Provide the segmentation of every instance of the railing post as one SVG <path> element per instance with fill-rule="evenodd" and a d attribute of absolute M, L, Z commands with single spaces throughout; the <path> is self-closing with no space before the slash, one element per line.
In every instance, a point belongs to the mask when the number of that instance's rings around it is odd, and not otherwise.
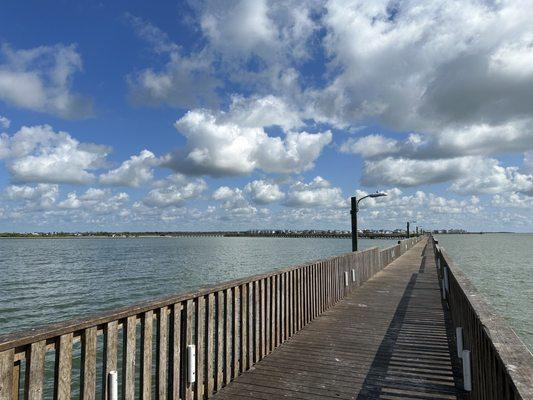
<path fill-rule="evenodd" d="M 463 376 L 464 390 L 469 392 L 472 390 L 471 367 L 471 354 L 470 350 L 463 350 L 462 354 L 463 368 Z"/>

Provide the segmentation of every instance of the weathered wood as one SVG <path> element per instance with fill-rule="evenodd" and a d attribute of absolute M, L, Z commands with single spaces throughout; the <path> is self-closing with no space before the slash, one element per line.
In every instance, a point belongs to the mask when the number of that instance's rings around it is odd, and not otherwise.
<path fill-rule="evenodd" d="M 204 377 L 205 367 L 206 335 L 205 334 L 206 321 L 205 304 L 205 297 L 198 297 L 196 304 L 196 336 L 195 334 L 196 342 L 196 399 L 199 400 L 204 399 L 205 387 Z"/>
<path fill-rule="evenodd" d="M 7 350 L 0 353 L 0 400 L 10 400 L 13 398 L 13 394 L 14 356 L 14 349 L 10 349 L 12 350 Z"/>
<path fill-rule="evenodd" d="M 157 340 L 156 345 L 157 355 L 156 382 L 158 397 L 159 400 L 166 400 L 168 391 L 168 335 L 169 331 L 168 326 L 168 307 L 167 306 L 159 308 L 157 315 L 158 319 Z"/>
<path fill-rule="evenodd" d="M 249 282 L 247 285 L 248 300 L 247 302 L 248 314 L 247 321 L 248 319 L 247 340 L 248 344 L 247 359 L 248 360 L 247 365 L 247 369 L 250 369 L 253 364 L 254 352 L 254 319 L 253 286 L 253 282 Z"/>
<path fill-rule="evenodd" d="M 255 281 L 254 284 L 254 362 L 258 362 L 260 359 L 260 349 L 261 343 L 260 336 L 260 332 L 261 326 L 260 328 L 261 319 L 260 321 L 261 316 L 260 309 L 260 296 L 259 281 Z"/>
<path fill-rule="evenodd" d="M 191 299 L 186 302 L 186 325 L 185 329 L 186 337 L 186 341 L 185 339 L 186 346 L 190 345 L 194 345 L 195 327 L 195 305 L 196 301 L 193 299 Z M 185 400 L 192 400 L 195 396 L 195 384 L 190 382 L 186 381 L 185 386 Z"/>
<path fill-rule="evenodd" d="M 169 363 L 171 366 L 171 371 L 168 371 L 172 381 L 172 398 L 175 400 L 181 399 L 182 375 L 182 371 L 184 370 L 182 360 L 182 342 L 181 338 L 182 334 L 182 311 L 183 307 L 182 303 L 177 303 L 172 306 L 172 328 L 171 339 L 172 346 L 170 352 L 172 359 Z"/>
<path fill-rule="evenodd" d="M 232 326 L 233 316 L 232 303 L 233 293 L 231 289 L 227 289 L 225 293 L 225 364 L 224 368 L 225 374 L 225 383 L 226 385 L 231 381 L 232 377 L 232 367 L 233 335 Z"/>
<path fill-rule="evenodd" d="M 265 302 L 266 298 L 265 293 L 265 280 L 263 279 L 259 281 L 260 297 L 260 354 L 260 358 L 264 357 L 266 353 L 266 306 Z"/>
<path fill-rule="evenodd" d="M 71 384 L 72 362 L 72 354 L 73 334 L 60 335 L 58 347 L 59 351 L 56 351 L 56 365 L 54 391 L 54 398 L 60 400 L 67 400 L 71 398 Z"/>
<path fill-rule="evenodd" d="M 248 326 L 248 285 L 241 285 L 241 310 L 240 314 L 241 318 L 240 324 L 241 332 L 241 339 L 240 350 L 241 354 L 240 371 L 241 373 L 247 370 L 248 360 L 248 336 L 247 332 Z"/>
<path fill-rule="evenodd" d="M 224 383 L 224 337 L 225 339 L 224 330 L 225 319 L 224 310 L 224 291 L 217 292 L 217 344 L 216 349 L 217 355 L 217 359 L 216 372 L 217 370 L 216 389 L 218 391 L 223 387 Z"/>
<path fill-rule="evenodd" d="M 117 371 L 117 361 L 118 331 L 118 321 L 113 321 L 106 324 L 104 331 L 103 357 L 102 374 L 102 399 L 108 400 L 108 392 L 107 388 L 109 371 Z"/>
<path fill-rule="evenodd" d="M 153 336 L 153 311 L 148 311 L 143 314 L 141 322 L 141 370 L 140 389 L 141 399 L 146 400 L 151 400 L 152 382 L 152 358 Z"/>
<path fill-rule="evenodd" d="M 80 398 L 84 400 L 91 400 L 95 399 L 96 395 L 96 327 L 94 327 L 85 329 L 82 337 L 81 356 L 80 383 L 81 389 L 80 394 Z"/>
<path fill-rule="evenodd" d="M 265 327 L 265 349 L 264 354 L 266 355 L 270 353 L 271 349 L 271 331 L 272 327 L 271 318 L 271 289 L 270 278 L 266 278 L 264 281 L 265 295 Z"/>
<path fill-rule="evenodd" d="M 233 367 L 233 377 L 237 377 L 239 375 L 240 361 L 241 353 L 240 355 L 241 341 L 240 336 L 241 328 L 240 330 L 241 308 L 241 300 L 240 287 L 234 287 L 233 304 L 233 319 L 232 323 L 233 329 L 233 349 L 232 353 Z"/>
<path fill-rule="evenodd" d="M 17 400 L 19 399 L 19 395 L 21 382 L 20 376 L 21 370 L 21 363 L 19 360 L 17 363 L 16 361 L 13 370 L 12 400 Z"/>
<path fill-rule="evenodd" d="M 216 302 L 215 301 L 215 293 L 208 294 L 207 303 L 207 356 L 206 360 L 207 368 L 207 391 L 206 393 L 208 397 L 212 395 L 214 391 L 215 385 L 216 352 L 215 339 L 216 324 L 215 313 Z"/>
<path fill-rule="evenodd" d="M 42 399 L 43 394 L 44 372 L 44 366 L 46 347 L 46 342 L 43 340 L 31 344 L 29 351 L 28 361 L 26 367 L 26 374 L 25 383 L 26 387 L 25 392 L 27 399 L 36 400 Z"/>
<path fill-rule="evenodd" d="M 123 335 L 123 382 L 122 386 L 124 395 L 124 400 L 133 400 L 135 397 L 135 370 L 136 348 L 136 316 L 131 316 L 126 319 Z"/>

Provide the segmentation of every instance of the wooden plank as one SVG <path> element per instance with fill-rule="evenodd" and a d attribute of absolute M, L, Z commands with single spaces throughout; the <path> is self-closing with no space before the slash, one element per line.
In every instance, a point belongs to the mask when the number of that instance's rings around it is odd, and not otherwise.
<path fill-rule="evenodd" d="M 84 330 L 81 342 L 81 358 L 80 381 L 81 392 L 80 393 L 80 398 L 84 400 L 92 400 L 96 398 L 96 341 L 97 327 L 92 327 Z"/>
<path fill-rule="evenodd" d="M 61 335 L 58 340 L 58 351 L 56 351 L 56 370 L 54 376 L 55 381 L 54 388 L 55 393 L 54 398 L 60 400 L 67 400 L 71 398 L 71 384 L 72 362 L 72 355 L 73 333 L 69 334 Z"/>
<path fill-rule="evenodd" d="M 217 294 L 217 345 L 216 349 L 217 355 L 217 361 L 216 372 L 217 370 L 216 389 L 218 391 L 223 387 L 224 383 L 224 325 L 225 321 L 224 308 L 224 291 L 219 291 Z"/>
<path fill-rule="evenodd" d="M 183 367 L 182 356 L 182 342 L 181 338 L 182 334 L 181 330 L 182 320 L 182 311 L 183 307 L 182 303 L 177 303 L 172 306 L 172 323 L 171 328 L 172 346 L 171 350 L 172 362 L 168 364 L 172 366 L 169 375 L 172 379 L 172 399 L 177 400 L 181 398 L 182 376 Z"/>
<path fill-rule="evenodd" d="M 192 298 L 186 302 L 186 339 L 186 346 L 196 344 L 194 343 L 195 325 L 195 302 Z M 195 384 L 187 381 L 185 385 L 185 400 L 193 400 L 195 396 Z"/>
<path fill-rule="evenodd" d="M 260 309 L 260 298 L 259 281 L 253 282 L 254 286 L 254 363 L 257 363 L 260 359 L 260 347 L 261 343 L 260 338 L 260 320 L 261 316 Z"/>
<path fill-rule="evenodd" d="M 259 281 L 260 295 L 260 311 L 261 317 L 260 322 L 260 360 L 265 356 L 266 352 L 266 307 L 265 300 L 266 302 L 265 289 L 265 280 L 263 279 Z"/>
<path fill-rule="evenodd" d="M 232 301 L 232 296 L 233 294 L 231 289 L 227 289 L 225 293 L 225 364 L 224 368 L 225 374 L 225 384 L 227 385 L 232 379 L 232 368 L 233 370 L 232 362 L 233 340 L 232 322 L 233 318 Z"/>
<path fill-rule="evenodd" d="M 247 333 L 248 325 L 248 285 L 244 284 L 241 288 L 241 345 L 240 347 L 241 351 L 241 355 L 240 372 L 245 372 L 248 368 L 248 337 Z"/>
<path fill-rule="evenodd" d="M 20 379 L 21 367 L 21 362 L 19 361 L 15 363 L 13 370 L 12 400 L 18 400 L 19 398 L 20 385 L 21 381 Z"/>
<path fill-rule="evenodd" d="M 233 350 L 232 354 L 233 366 L 233 377 L 237 377 L 239 374 L 240 362 L 241 354 L 240 356 L 241 342 L 240 336 L 241 328 L 240 330 L 241 308 L 241 300 L 240 287 L 234 287 L 233 306 Z"/>
<path fill-rule="evenodd" d="M 280 344 L 284 342 L 286 337 L 285 333 L 286 325 L 286 309 L 285 305 L 286 299 L 286 290 L 285 273 L 280 275 L 280 283 L 281 281 L 280 290 Z"/>
<path fill-rule="evenodd" d="M 204 398 L 205 388 L 205 378 L 204 374 L 206 365 L 205 364 L 206 339 L 205 330 L 206 323 L 205 302 L 205 298 L 200 296 L 197 300 L 196 319 L 196 336 L 195 334 L 196 343 L 196 399 L 200 400 Z"/>
<path fill-rule="evenodd" d="M 13 392 L 14 358 L 14 349 L 10 349 L 2 352 L 0 352 L 0 400 L 12 400 L 13 396 Z"/>
<path fill-rule="evenodd" d="M 135 396 L 135 381 L 136 347 L 136 316 L 130 316 L 124 321 L 123 344 L 123 382 L 122 387 L 124 400 L 134 400 Z"/>
<path fill-rule="evenodd" d="M 117 358 L 118 336 L 118 321 L 113 321 L 106 324 L 104 330 L 103 356 L 102 375 L 102 399 L 108 400 L 108 392 L 107 388 L 109 371 L 117 371 Z"/>
<path fill-rule="evenodd" d="M 247 340 L 248 344 L 247 359 L 248 360 L 247 365 L 247 369 L 250 369 L 253 364 L 254 350 L 254 318 L 253 287 L 253 283 L 249 282 L 247 284 L 248 302 L 247 300 L 248 315 L 247 320 L 248 318 Z"/>
<path fill-rule="evenodd" d="M 168 395 L 168 338 L 168 311 L 169 311 L 167 306 L 159 308 L 158 313 L 158 321 L 157 340 L 156 344 L 157 354 L 156 381 L 158 400 L 166 400 Z"/>
<path fill-rule="evenodd" d="M 26 377 L 25 382 L 26 388 L 25 393 L 27 398 L 33 400 L 38 400 L 42 399 L 43 393 L 44 366 L 46 347 L 46 341 L 42 341 L 36 342 L 31 344 L 29 352 L 29 359 L 26 365 Z"/>
<path fill-rule="evenodd" d="M 275 288 L 275 334 L 274 347 L 278 347 L 280 343 L 281 321 L 280 314 L 281 316 L 281 302 L 280 298 L 281 288 L 280 282 L 281 278 L 281 275 L 274 276 Z"/>
<path fill-rule="evenodd" d="M 265 295 L 265 351 L 265 355 L 270 354 L 270 332 L 272 328 L 272 325 L 270 321 L 270 305 L 271 307 L 270 298 L 271 295 L 270 290 L 270 278 L 264 279 Z"/>
<path fill-rule="evenodd" d="M 141 322 L 141 340 L 142 344 L 141 351 L 141 366 L 140 393 L 143 400 L 151 400 L 152 380 L 152 356 L 153 334 L 153 311 L 149 310 L 143 314 Z"/>
<path fill-rule="evenodd" d="M 215 376 L 216 358 L 215 335 L 216 326 L 215 309 L 216 305 L 215 298 L 215 293 L 208 294 L 207 303 L 207 356 L 206 360 L 207 368 L 207 397 L 209 397 L 213 394 L 215 386 Z"/>

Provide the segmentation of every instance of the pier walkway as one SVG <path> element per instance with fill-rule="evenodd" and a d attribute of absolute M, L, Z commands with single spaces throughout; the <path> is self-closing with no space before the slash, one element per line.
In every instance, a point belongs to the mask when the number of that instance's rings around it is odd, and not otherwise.
<path fill-rule="evenodd" d="M 306 399 L 406 399 L 454 399 L 461 396 L 457 370 L 458 362 L 453 358 L 454 346 L 451 342 L 451 326 L 446 317 L 439 287 L 434 249 L 432 243 L 422 240 L 376 275 L 308 325 L 217 394 L 214 399 L 266 399 L 283 398 Z"/>

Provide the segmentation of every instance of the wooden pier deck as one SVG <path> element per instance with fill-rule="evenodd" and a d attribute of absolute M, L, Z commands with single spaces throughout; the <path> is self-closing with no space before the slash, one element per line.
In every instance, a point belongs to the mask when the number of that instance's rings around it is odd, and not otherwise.
<path fill-rule="evenodd" d="M 215 395 L 214 399 L 272 399 L 277 398 L 310 399 L 453 399 L 462 397 L 458 377 L 458 363 L 454 356 L 451 329 L 441 297 L 434 250 L 431 244 L 426 247 L 427 240 L 423 240 L 390 264 L 386 268 L 308 325 L 221 391 Z"/>

